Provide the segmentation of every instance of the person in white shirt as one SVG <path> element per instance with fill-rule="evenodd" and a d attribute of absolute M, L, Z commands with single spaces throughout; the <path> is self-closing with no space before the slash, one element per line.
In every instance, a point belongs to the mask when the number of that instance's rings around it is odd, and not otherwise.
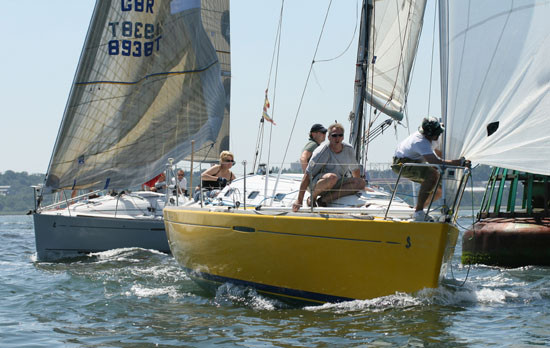
<path fill-rule="evenodd" d="M 454 160 L 444 160 L 439 157 L 434 150 L 437 145 L 437 141 L 444 129 L 435 117 L 424 118 L 417 132 L 413 133 L 399 144 L 395 152 L 393 159 L 392 171 L 399 175 L 400 170 L 402 176 L 421 184 L 413 218 L 416 221 L 425 221 L 427 218 L 423 209 L 430 195 L 434 190 L 439 178 L 439 171 L 433 167 L 423 166 L 406 166 L 401 170 L 402 164 L 407 163 L 425 163 L 445 165 L 470 166 L 470 162 L 463 158 Z M 441 186 L 438 186 L 434 199 L 434 201 L 440 198 L 442 194 Z"/>
<path fill-rule="evenodd" d="M 188 195 L 187 194 L 187 180 L 186 180 L 184 171 L 181 169 L 179 169 L 177 173 L 177 184 L 178 194 Z"/>

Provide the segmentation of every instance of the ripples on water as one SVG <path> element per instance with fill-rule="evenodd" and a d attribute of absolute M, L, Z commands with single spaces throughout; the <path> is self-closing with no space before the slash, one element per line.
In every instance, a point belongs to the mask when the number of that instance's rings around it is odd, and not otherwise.
<path fill-rule="evenodd" d="M 206 346 L 286 347 L 301 346 L 383 346 L 437 347 L 444 346 L 545 346 L 550 339 L 550 269 L 542 267 L 529 267 L 505 269 L 477 265 L 470 268 L 467 281 L 462 285 L 469 268 L 460 264 L 460 246 L 454 258 L 452 270 L 456 279 L 448 279 L 437 289 L 427 289 L 414 294 L 398 294 L 369 300 L 296 308 L 258 294 L 253 290 L 226 284 L 219 288 L 215 296 L 209 295 L 196 286 L 169 255 L 142 249 L 119 249 L 55 263 L 36 262 L 32 219 L 27 216 L 0 216 L 0 342 L 2 347 L 39 346 L 80 346 L 95 347 Z"/>

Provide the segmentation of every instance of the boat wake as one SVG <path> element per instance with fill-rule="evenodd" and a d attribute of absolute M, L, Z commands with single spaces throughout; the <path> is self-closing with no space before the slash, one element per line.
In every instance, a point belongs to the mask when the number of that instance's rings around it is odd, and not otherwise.
<path fill-rule="evenodd" d="M 315 312 L 320 311 L 328 311 L 340 314 L 354 312 L 379 312 L 391 309 L 404 309 L 428 306 L 461 306 L 466 307 L 481 304 L 497 304 L 527 302 L 541 299 L 541 292 L 533 292 L 528 289 L 518 291 L 521 287 L 515 283 L 511 285 L 510 279 L 500 276 L 495 276 L 492 282 L 485 279 L 475 283 L 468 282 L 464 284 L 459 281 L 450 279 L 444 280 L 438 288 L 434 289 L 427 288 L 411 294 L 398 292 L 394 294 L 366 300 L 357 300 L 335 303 L 327 303 L 320 305 L 312 305 L 303 307 L 304 310 Z M 217 306 L 229 306 L 234 305 L 247 307 L 256 310 L 273 310 L 295 308 L 291 304 L 260 294 L 253 288 L 239 286 L 230 283 L 226 283 L 217 288 L 214 301 Z"/>
<path fill-rule="evenodd" d="M 156 250 L 151 249 L 135 248 L 117 248 L 119 249 L 114 249 L 95 253 L 91 253 L 87 255 L 90 261 L 97 262 L 105 262 L 122 261 L 139 262 L 142 260 L 151 256 L 151 254 L 163 255 L 165 254 L 161 252 Z"/>
<path fill-rule="evenodd" d="M 390 308 L 394 309 L 397 308 L 406 308 L 421 305 L 423 304 L 420 299 L 405 293 L 395 293 L 397 294 L 366 300 L 358 300 L 335 303 L 328 303 L 317 306 L 308 306 L 304 308 L 305 310 L 316 311 L 331 311 L 339 314 L 343 313 L 359 311 L 369 311 L 376 312 L 383 311 Z"/>
<path fill-rule="evenodd" d="M 291 307 L 289 305 L 276 299 L 267 297 L 260 294 L 253 288 L 240 286 L 230 283 L 225 283 L 217 288 L 214 301 L 217 305 L 221 306 L 236 305 L 248 307 L 257 310 L 273 310 Z"/>

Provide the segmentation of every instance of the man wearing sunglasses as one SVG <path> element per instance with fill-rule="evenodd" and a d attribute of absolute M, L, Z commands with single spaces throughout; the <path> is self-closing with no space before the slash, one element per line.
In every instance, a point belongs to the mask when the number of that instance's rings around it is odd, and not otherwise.
<path fill-rule="evenodd" d="M 360 167 L 355 158 L 355 152 L 352 146 L 343 142 L 344 134 L 344 128 L 340 123 L 335 123 L 328 127 L 329 138 L 329 142 L 321 145 L 314 151 L 302 179 L 299 192 L 298 197 L 292 208 L 294 212 L 298 211 L 302 205 L 304 195 L 308 187 L 312 187 L 311 199 L 308 198 L 308 205 L 325 206 L 332 201 L 344 196 L 351 195 L 365 188 L 365 181 L 361 176 L 361 172 Z"/>

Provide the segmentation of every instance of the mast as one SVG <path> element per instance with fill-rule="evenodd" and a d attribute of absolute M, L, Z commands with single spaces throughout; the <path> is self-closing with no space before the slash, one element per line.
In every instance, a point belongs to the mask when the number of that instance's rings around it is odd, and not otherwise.
<path fill-rule="evenodd" d="M 355 149 L 356 153 L 356 160 L 360 161 L 362 157 L 363 147 L 362 139 L 363 119 L 364 100 L 366 95 L 368 64 L 369 54 L 368 50 L 369 46 L 369 29 L 371 26 L 371 22 L 373 6 L 373 0 L 363 0 L 361 14 L 360 34 L 359 38 L 356 68 L 354 103 L 353 110 L 350 118 L 352 123 L 352 127 L 350 131 L 350 142 Z"/>

